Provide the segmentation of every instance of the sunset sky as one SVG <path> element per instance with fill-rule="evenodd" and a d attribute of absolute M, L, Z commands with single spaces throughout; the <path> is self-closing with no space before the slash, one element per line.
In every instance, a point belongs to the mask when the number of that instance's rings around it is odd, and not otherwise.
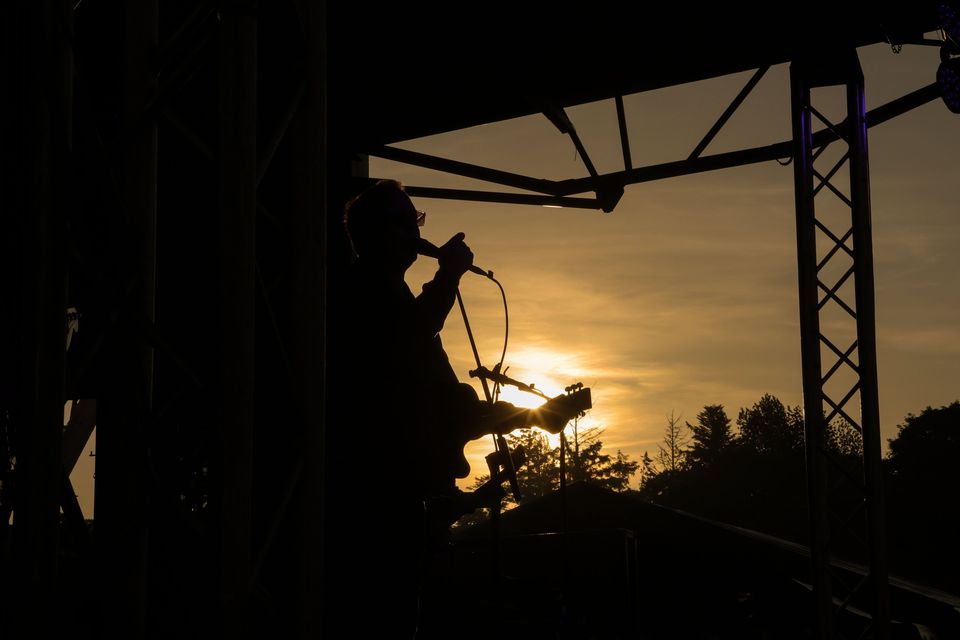
<path fill-rule="evenodd" d="M 415 198 L 416 206 L 429 214 L 422 234 L 437 245 L 462 230 L 479 266 L 493 270 L 506 289 L 511 329 L 506 360 L 510 375 L 555 394 L 577 380 L 592 388 L 594 408 L 581 424 L 605 427 L 603 439 L 611 453 L 619 448 L 636 460 L 648 449 L 653 457 L 671 411 L 690 423 L 705 404 L 723 404 L 731 419 L 768 392 L 790 405 L 802 404 L 792 165 L 766 163 L 630 186 L 612 214 L 595 211 Z M 956 205 L 960 120 L 939 100 L 869 130 L 875 261 L 881 421 L 883 438 L 893 437 L 906 414 L 960 399 L 960 306 L 958 296 L 960 222 Z M 571 142 L 541 114 L 401 143 L 398 147 L 542 178 L 561 179 L 588 175 Z M 624 98 L 634 167 L 685 158 L 753 72 L 743 73 Z M 772 68 L 703 155 L 783 141 L 791 138 L 788 64 Z M 860 49 L 869 109 L 934 81 L 939 60 L 937 48 L 906 46 L 896 55 L 887 44 Z M 623 169 L 614 101 L 610 100 L 566 109 L 600 174 Z M 485 366 L 498 360 L 504 335 L 503 307 L 495 284 L 467 274 L 461 289 Z M 369 174 L 415 185 L 504 191 L 508 188 L 372 158 Z M 461 381 L 475 365 L 456 306 L 441 336 Z M 837 123 L 843 119 L 843 89 L 823 89 L 814 92 L 814 103 Z M 413 291 L 431 276 L 437 264 L 422 257 L 407 275 Z M 482 456 L 493 448 L 487 438 L 468 447 L 473 475 L 485 472 Z M 817 199 L 818 213 L 840 202 L 825 191 Z M 845 170 L 834 182 L 847 193 Z"/>
<path fill-rule="evenodd" d="M 653 457 L 670 413 L 692 423 L 705 404 L 723 404 L 730 418 L 768 392 L 790 405 L 802 404 L 792 166 L 772 162 L 629 186 L 612 214 L 595 211 L 415 198 L 416 207 L 429 212 L 422 235 L 438 245 L 462 230 L 479 266 L 493 270 L 506 290 L 510 316 L 507 374 L 554 394 L 578 380 L 592 389 L 594 408 L 580 424 L 605 428 L 603 440 L 610 453 L 620 449 L 638 461 L 647 449 Z M 956 197 L 959 184 L 960 120 L 938 100 L 869 130 L 875 260 L 881 425 L 884 439 L 893 437 L 906 414 L 960 400 L 960 229 Z M 588 175 L 571 142 L 541 114 L 406 142 L 395 146 L 536 177 L 563 179 Z M 634 167 L 685 158 L 753 73 L 745 73 L 624 97 Z M 789 66 L 773 67 L 703 155 L 790 139 Z M 869 109 L 934 81 L 939 60 L 937 48 L 906 46 L 896 55 L 887 44 L 860 49 Z M 500 356 L 504 334 L 503 306 L 496 285 L 468 273 L 461 289 L 484 364 L 491 368 Z M 614 101 L 610 100 L 566 109 L 600 174 L 623 169 Z M 509 188 L 371 158 L 370 175 L 415 185 L 505 191 Z M 461 381 L 475 365 L 456 306 L 441 336 Z M 72 476 L 86 515 L 91 516 L 94 458 L 83 455 Z M 842 90 L 817 90 L 814 102 L 836 121 L 842 120 Z M 486 472 L 482 458 L 493 446 L 486 438 L 467 447 L 473 475 Z M 407 275 L 415 293 L 437 265 L 422 257 Z M 833 206 L 837 200 L 825 192 L 816 199 L 818 208 Z M 512 393 L 503 399 L 538 404 L 533 396 Z M 847 191 L 844 171 L 835 183 Z"/>

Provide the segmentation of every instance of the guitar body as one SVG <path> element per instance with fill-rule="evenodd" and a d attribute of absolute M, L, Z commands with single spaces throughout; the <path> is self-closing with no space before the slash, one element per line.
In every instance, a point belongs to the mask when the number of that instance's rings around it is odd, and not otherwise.
<path fill-rule="evenodd" d="M 505 493 L 501 487 L 504 481 L 510 481 L 515 494 L 519 496 L 515 470 L 525 462 L 522 448 L 506 457 L 506 444 L 501 435 L 520 428 L 539 427 L 551 433 L 559 433 L 569 421 L 592 407 L 591 389 L 579 386 L 572 392 L 554 397 L 535 409 L 520 408 L 505 402 L 488 403 L 480 400 L 471 385 L 461 384 L 463 396 L 458 400 L 474 408 L 457 427 L 438 436 L 440 445 L 435 459 L 442 461 L 428 498 L 428 517 L 432 522 L 431 528 L 444 531 L 459 518 L 482 506 L 498 505 Z M 495 468 L 488 482 L 474 492 L 464 492 L 456 487 L 455 479 L 468 477 L 471 468 L 463 452 L 466 443 L 488 434 L 500 435 L 500 451 L 488 455 L 488 464 Z"/>
<path fill-rule="evenodd" d="M 489 403 L 480 400 L 472 386 L 460 383 L 461 398 L 457 399 L 458 406 L 471 408 L 458 412 L 465 416 L 456 427 L 440 436 L 444 441 L 443 448 L 445 452 L 440 457 L 446 460 L 446 474 L 455 478 L 466 478 L 470 472 L 470 466 L 462 451 L 469 442 L 491 434 L 506 434 L 517 429 L 537 427 L 554 434 L 559 433 L 569 421 L 592 407 L 590 388 L 581 388 L 567 394 L 556 396 L 535 409 L 521 408 L 506 402 Z"/>

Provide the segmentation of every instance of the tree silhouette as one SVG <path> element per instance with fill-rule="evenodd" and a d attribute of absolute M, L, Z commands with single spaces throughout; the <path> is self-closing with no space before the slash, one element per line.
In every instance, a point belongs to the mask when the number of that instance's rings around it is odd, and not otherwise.
<path fill-rule="evenodd" d="M 658 445 L 658 452 L 657 461 L 662 471 L 676 472 L 684 468 L 687 453 L 686 448 L 689 441 L 689 436 L 680 425 L 680 416 L 675 416 L 672 410 L 667 419 L 667 424 L 664 434 L 663 445 Z"/>
<path fill-rule="evenodd" d="M 620 492 L 626 491 L 629 487 L 629 479 L 636 473 L 640 466 L 639 462 L 630 460 L 628 455 L 619 450 L 618 448 L 615 459 L 611 462 L 609 467 L 610 471 L 605 486 L 612 490 Z"/>
<path fill-rule="evenodd" d="M 927 406 L 919 415 L 908 414 L 899 428 L 896 438 L 889 440 L 890 452 L 885 462 L 888 502 L 887 506 L 890 538 L 891 569 L 949 591 L 960 592 L 960 551 L 956 548 L 957 533 L 960 529 L 960 513 L 955 506 L 960 488 L 960 418 L 960 402 L 935 409 Z"/>
<path fill-rule="evenodd" d="M 887 466 L 892 476 L 899 481 L 912 483 L 932 481 L 936 477 L 938 485 L 944 479 L 943 474 L 948 473 L 955 481 L 959 476 L 957 461 L 960 457 L 960 401 L 935 409 L 928 407 L 918 415 L 909 414 L 902 424 L 898 425 L 898 433 L 895 439 L 889 440 L 890 451 L 887 462 Z M 960 486 L 955 482 L 949 485 L 956 489 Z"/>
<path fill-rule="evenodd" d="M 826 444 L 828 451 L 845 458 L 858 459 L 862 457 L 863 442 L 861 433 L 852 425 L 845 420 L 835 420 L 828 425 L 827 437 Z"/>
<path fill-rule="evenodd" d="M 640 463 L 629 460 L 629 456 L 618 450 L 615 457 L 602 452 L 603 443 L 600 439 L 604 429 L 597 427 L 593 427 L 585 430 L 573 430 L 573 453 L 568 472 L 568 480 L 573 481 L 587 481 L 615 491 L 622 491 L 628 489 L 630 477 L 636 473 Z"/>
<path fill-rule="evenodd" d="M 697 415 L 697 425 L 686 424 L 691 432 L 692 444 L 688 453 L 688 459 L 692 465 L 702 467 L 710 467 L 716 464 L 722 455 L 734 440 L 730 419 L 726 414 L 722 405 L 707 405 Z"/>
<path fill-rule="evenodd" d="M 506 437 L 509 446 L 512 451 L 518 446 L 524 446 L 527 461 L 517 470 L 517 478 L 521 486 L 524 500 L 531 499 L 545 495 L 559 487 L 559 449 L 551 447 L 547 437 L 543 433 L 533 429 L 524 429 L 515 434 L 511 434 Z"/>
<path fill-rule="evenodd" d="M 693 442 L 687 451 L 677 446 L 675 434 L 680 428 L 671 414 L 659 454 L 656 473 L 643 479 L 641 495 L 654 502 L 716 519 L 766 531 L 796 540 L 802 539 L 805 531 L 803 465 L 803 422 L 800 408 L 789 408 L 774 396 L 766 394 L 750 408 L 740 408 L 737 423 L 741 432 L 735 435 L 722 405 L 706 405 L 697 416 L 697 425 L 686 424 Z M 671 466 L 670 450 L 680 450 L 681 463 Z"/>
<path fill-rule="evenodd" d="M 645 488 L 647 481 L 655 476 L 657 472 L 654 466 L 654 462 L 650 456 L 648 451 L 645 450 L 641 462 L 639 487 L 642 491 Z"/>
<path fill-rule="evenodd" d="M 575 456 L 568 464 L 568 480 L 589 482 L 614 491 L 624 491 L 629 488 L 630 480 L 640 467 L 640 463 L 630 460 L 629 456 L 618 449 L 615 455 L 603 453 L 602 428 L 594 427 L 576 433 L 573 437 Z M 524 446 L 527 461 L 517 469 L 517 477 L 523 495 L 522 503 L 548 494 L 558 489 L 560 485 L 559 465 L 560 447 L 551 448 L 546 436 L 534 429 L 526 429 L 505 436 L 511 451 L 518 446 Z M 471 487 L 474 491 L 488 481 L 490 475 L 484 474 L 475 478 Z M 460 525 L 471 523 L 485 518 L 485 514 L 475 514 L 460 520 Z M 504 498 L 507 507 L 515 504 L 511 493 Z"/>
<path fill-rule="evenodd" d="M 787 407 L 779 399 L 769 394 L 764 394 L 761 399 L 750 408 L 741 408 L 737 421 L 740 433 L 740 442 L 745 446 L 760 454 L 788 455 L 802 449 L 804 438 L 802 410 L 798 407 Z"/>

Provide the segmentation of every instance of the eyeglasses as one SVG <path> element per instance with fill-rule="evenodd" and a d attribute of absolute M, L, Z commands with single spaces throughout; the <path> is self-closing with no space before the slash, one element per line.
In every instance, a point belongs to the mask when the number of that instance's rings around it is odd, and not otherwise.
<path fill-rule="evenodd" d="M 425 211 L 417 210 L 416 213 L 416 223 L 418 227 L 423 227 L 425 224 L 426 215 L 427 215 Z"/>

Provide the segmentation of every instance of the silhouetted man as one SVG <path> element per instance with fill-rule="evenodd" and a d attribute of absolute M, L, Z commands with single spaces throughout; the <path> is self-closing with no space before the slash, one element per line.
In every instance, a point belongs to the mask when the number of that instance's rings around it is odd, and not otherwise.
<path fill-rule="evenodd" d="M 381 181 L 347 203 L 344 221 L 357 258 L 352 266 L 338 316 L 340 320 L 328 338 L 332 350 L 341 352 L 329 373 L 332 404 L 341 407 L 339 424 L 328 423 L 328 486 L 337 486 L 328 503 L 327 554 L 335 579 L 332 592 L 333 615 L 355 624 L 351 632 L 362 633 L 373 625 L 395 631 L 390 637 L 408 638 L 414 636 L 422 571 L 427 550 L 425 501 L 431 496 L 455 490 L 455 479 L 470 473 L 462 452 L 465 442 L 491 432 L 505 433 L 522 426 L 540 425 L 558 433 L 567 420 L 552 415 L 547 426 L 543 415 L 505 403 L 481 403 L 472 387 L 459 382 L 444 352 L 439 335 L 454 301 L 460 278 L 472 264 L 473 255 L 460 232 L 439 248 L 438 271 L 415 297 L 403 279 L 406 271 L 417 260 L 420 232 L 426 214 L 418 212 L 398 181 Z"/>

